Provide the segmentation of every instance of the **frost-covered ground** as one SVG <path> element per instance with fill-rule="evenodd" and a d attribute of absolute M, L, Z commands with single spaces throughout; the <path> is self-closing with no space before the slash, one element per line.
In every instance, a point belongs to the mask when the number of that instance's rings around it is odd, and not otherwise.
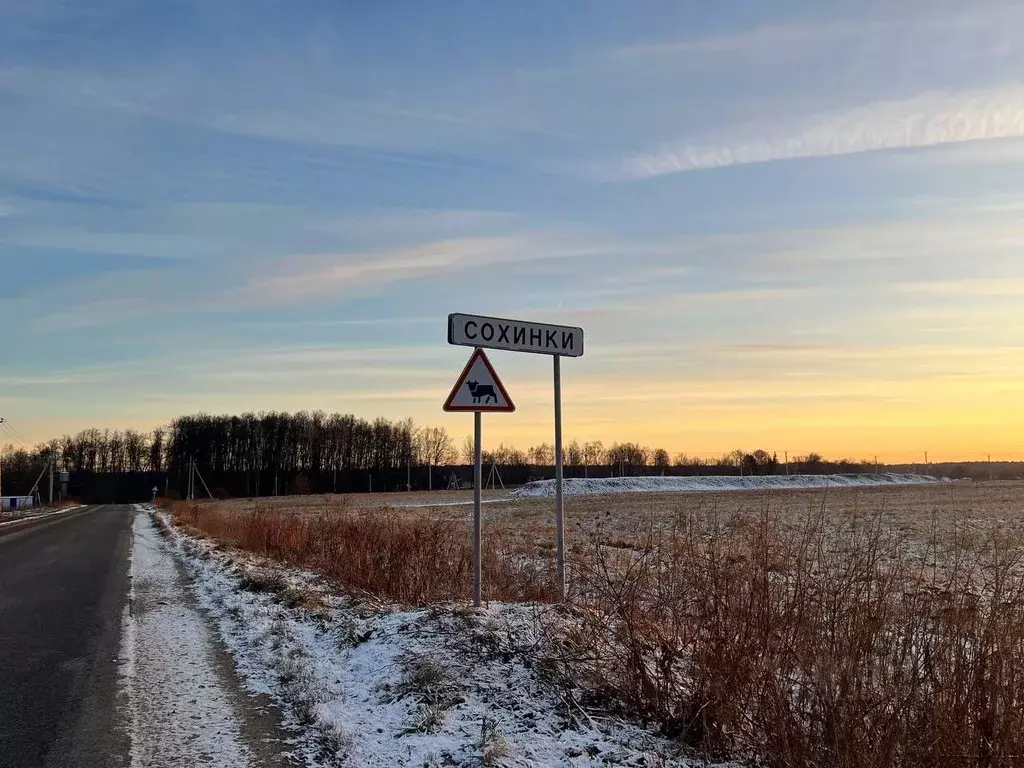
<path fill-rule="evenodd" d="M 5 510 L 0 518 L 0 527 L 7 525 L 41 517 L 60 515 L 86 508 L 84 505 L 70 505 L 68 506 L 55 509 L 49 508 L 40 508 L 32 507 L 21 510 Z"/>
<path fill-rule="evenodd" d="M 942 482 L 933 477 L 921 475 L 888 473 L 884 474 L 849 474 L 770 476 L 642 477 L 627 477 L 596 479 L 567 478 L 564 482 L 564 494 L 574 496 L 635 492 L 652 493 L 738 491 L 792 490 L 931 484 Z M 512 497 L 553 497 L 555 493 L 555 481 L 547 480 L 528 484 L 511 492 Z"/>
<path fill-rule="evenodd" d="M 131 746 L 131 768 L 192 768 L 199 765 L 251 768 L 284 765 L 281 743 L 275 748 L 265 729 L 254 728 L 233 676 L 219 665 L 217 640 L 189 593 L 168 544 L 158 532 L 149 514 L 139 514 L 134 519 L 131 571 L 131 592 L 123 623 L 121 649 L 121 674 Z"/>
<path fill-rule="evenodd" d="M 586 713 L 571 693 L 547 681 L 538 669 L 544 642 L 539 630 L 539 607 L 495 604 L 479 612 L 457 604 L 408 611 L 338 595 L 313 574 L 273 566 L 185 534 L 171 525 L 165 513 L 153 512 L 191 574 L 198 600 L 215 619 L 223 642 L 229 648 L 249 690 L 270 695 L 285 711 L 286 724 L 302 733 L 299 753 L 308 766 L 391 766 L 688 766 L 677 747 L 636 725 Z"/>

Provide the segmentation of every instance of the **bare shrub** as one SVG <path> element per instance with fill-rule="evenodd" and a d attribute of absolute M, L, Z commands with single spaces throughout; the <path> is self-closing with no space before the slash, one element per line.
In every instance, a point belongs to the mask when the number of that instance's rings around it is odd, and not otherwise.
<path fill-rule="evenodd" d="M 352 511 L 328 506 L 317 512 L 279 511 L 258 504 L 248 512 L 236 512 L 215 506 L 178 503 L 172 509 L 178 525 L 287 564 L 315 570 L 341 583 L 351 591 L 368 593 L 412 605 L 468 598 L 472 587 L 472 543 L 467 531 L 449 521 L 407 518 L 389 509 Z M 553 598 L 553 563 L 523 557 L 497 537 L 491 537 L 484 546 L 484 576 L 490 600 L 544 600 Z"/>
<path fill-rule="evenodd" d="M 547 630 L 540 645 L 546 655 L 535 668 L 562 681 L 570 709 L 581 691 L 584 708 L 642 717 L 707 759 L 747 759 L 770 768 L 820 767 L 861 768 L 997 768 L 1024 764 L 1024 535 L 998 528 L 998 520 L 967 526 L 927 524 L 926 518 L 893 512 L 865 517 L 854 503 L 830 513 L 825 504 L 801 515 L 740 512 L 727 515 L 692 503 L 679 515 L 662 514 L 637 531 L 634 517 L 613 520 L 595 506 L 591 525 L 575 534 L 570 555 L 572 598 L 565 607 L 540 612 Z M 472 560 L 468 523 L 411 517 L 389 510 L 360 511 L 325 506 L 321 512 L 273 511 L 265 507 L 237 513 L 207 505 L 176 504 L 177 524 L 286 563 L 318 570 L 349 588 L 413 605 L 469 598 Z M 491 599 L 553 601 L 552 552 L 529 544 L 534 538 L 503 531 L 486 537 L 485 582 Z M 445 703 L 427 692 L 438 687 L 427 670 L 411 669 L 409 693 L 424 701 L 410 728 L 434 729 Z M 501 761 L 502 740 L 484 727 L 480 754 Z M 338 641 L 353 644 L 366 640 L 343 634 Z"/>
<path fill-rule="evenodd" d="M 852 768 L 895 766 L 1004 766 L 1024 764 L 1024 550 L 1021 539 L 994 532 L 979 542 L 955 537 L 923 547 L 873 522 L 835 522 L 823 512 L 794 527 L 777 524 L 766 514 L 720 520 L 715 516 L 682 516 L 669 529 L 652 528 L 637 550 L 612 549 L 594 540 L 586 555 L 575 558 L 576 607 L 556 632 L 555 669 L 591 692 L 590 704 L 653 718 L 668 737 L 678 738 L 710 757 L 754 758 L 773 766 L 841 766 Z"/>

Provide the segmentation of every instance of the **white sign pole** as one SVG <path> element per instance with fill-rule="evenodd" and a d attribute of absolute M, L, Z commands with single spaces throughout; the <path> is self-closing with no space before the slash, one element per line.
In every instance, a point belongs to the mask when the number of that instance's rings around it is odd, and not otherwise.
<path fill-rule="evenodd" d="M 555 444 L 556 496 L 556 534 L 557 556 L 557 584 L 560 597 L 564 600 L 566 596 L 565 543 L 564 505 L 563 482 L 564 478 L 563 455 L 561 377 L 560 355 L 553 355 L 554 375 Z"/>
<path fill-rule="evenodd" d="M 474 467 L 474 537 L 473 541 L 474 555 L 474 606 L 478 608 L 482 605 L 482 525 L 481 503 L 482 481 L 482 413 L 478 411 L 474 413 L 475 426 Z"/>

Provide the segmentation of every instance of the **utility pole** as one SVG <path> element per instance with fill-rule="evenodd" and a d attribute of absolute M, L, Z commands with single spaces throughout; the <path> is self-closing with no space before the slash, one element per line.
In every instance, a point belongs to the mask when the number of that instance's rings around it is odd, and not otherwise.
<path fill-rule="evenodd" d="M 49 487 L 49 503 L 52 507 L 53 502 L 54 490 L 54 458 L 51 451 L 50 460 Z"/>
<path fill-rule="evenodd" d="M 993 471 L 991 454 L 989 454 L 987 458 L 988 460 L 988 467 L 989 481 L 993 480 Z"/>
<path fill-rule="evenodd" d="M 790 474 L 790 468 L 788 456 L 788 451 L 784 451 L 785 458 L 786 474 L 788 477 Z"/>
<path fill-rule="evenodd" d="M 193 459 L 193 474 L 198 477 L 200 481 L 203 485 L 206 491 L 209 498 L 212 499 L 214 498 L 209 488 L 195 463 Z M 193 479 L 193 488 L 195 488 L 194 481 Z"/>

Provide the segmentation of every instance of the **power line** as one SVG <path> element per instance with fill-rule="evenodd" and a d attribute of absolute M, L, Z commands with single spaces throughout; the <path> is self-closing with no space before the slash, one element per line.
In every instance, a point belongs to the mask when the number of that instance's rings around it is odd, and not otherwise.
<path fill-rule="evenodd" d="M 0 425 L 3 425 L 15 439 L 22 443 L 27 444 L 29 441 L 6 419 L 0 417 Z"/>
<path fill-rule="evenodd" d="M 5 419 L 0 419 L 0 424 L 2 424 L 11 436 L 20 441 L 22 440 L 20 435 L 10 422 Z"/>

